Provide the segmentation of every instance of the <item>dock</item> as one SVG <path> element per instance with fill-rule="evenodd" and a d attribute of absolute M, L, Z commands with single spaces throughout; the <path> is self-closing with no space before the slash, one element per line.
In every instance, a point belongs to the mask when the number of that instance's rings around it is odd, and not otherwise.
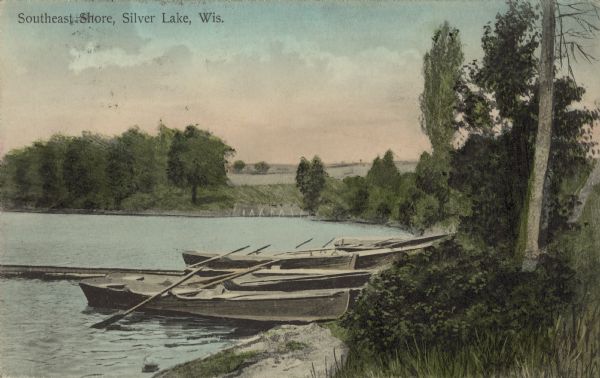
<path fill-rule="evenodd" d="M 51 280 L 77 280 L 87 278 L 104 277 L 110 274 L 120 273 L 123 274 L 138 274 L 142 275 L 146 274 L 161 275 L 180 275 L 185 274 L 183 270 L 138 269 L 120 268 L 88 267 L 52 266 L 30 265 L 18 265 L 0 264 L 0 277 L 7 278 L 21 278 Z"/>

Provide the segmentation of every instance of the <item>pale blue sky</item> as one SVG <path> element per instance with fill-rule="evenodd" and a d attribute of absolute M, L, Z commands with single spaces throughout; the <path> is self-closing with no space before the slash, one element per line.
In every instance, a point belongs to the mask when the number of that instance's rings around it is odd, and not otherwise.
<path fill-rule="evenodd" d="M 460 30 L 467 62 L 481 56 L 480 41 L 483 25 L 506 7 L 502 1 L 295 2 L 286 1 L 192 2 L 181 4 L 156 2 L 8 1 L 0 4 L 2 32 L 0 39 L 3 72 L 1 134 L 4 152 L 58 132 L 73 135 L 89 130 L 109 135 L 117 134 L 134 125 L 153 133 L 160 119 L 169 127 L 182 127 L 192 122 L 211 130 L 237 149 L 239 158 L 250 161 L 296 162 L 300 156 L 318 154 L 327 162 L 368 160 L 390 148 L 402 159 L 415 159 L 429 145 L 419 126 L 418 96 L 422 89 L 421 65 L 423 55 L 430 46 L 433 30 L 446 19 Z M 116 25 L 24 25 L 17 22 L 19 13 L 35 15 L 45 12 L 51 15 L 76 14 L 88 11 L 97 15 L 113 15 Z M 599 84 L 593 75 L 598 69 L 587 64 L 577 70 L 591 91 L 586 101 L 591 104 L 600 98 Z M 161 23 L 161 12 L 188 14 L 193 25 L 167 25 Z M 153 24 L 121 24 L 122 12 L 157 16 Z M 196 14 L 203 11 L 219 13 L 224 21 L 220 24 L 202 24 Z"/>

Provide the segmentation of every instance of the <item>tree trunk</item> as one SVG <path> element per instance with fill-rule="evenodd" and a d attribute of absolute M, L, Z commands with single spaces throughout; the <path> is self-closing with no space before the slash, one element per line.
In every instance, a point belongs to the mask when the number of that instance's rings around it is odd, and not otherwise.
<path fill-rule="evenodd" d="M 192 203 L 195 204 L 197 203 L 197 185 L 193 184 L 195 185 L 192 185 Z"/>
<path fill-rule="evenodd" d="M 541 0 L 543 12 L 539 88 L 539 106 L 538 127 L 535 145 L 534 163 L 529 183 L 525 254 L 524 268 L 534 266 L 540 253 L 539 241 L 544 189 L 544 183 L 548 165 L 552 130 L 553 108 L 554 51 L 555 25 L 555 0 Z"/>

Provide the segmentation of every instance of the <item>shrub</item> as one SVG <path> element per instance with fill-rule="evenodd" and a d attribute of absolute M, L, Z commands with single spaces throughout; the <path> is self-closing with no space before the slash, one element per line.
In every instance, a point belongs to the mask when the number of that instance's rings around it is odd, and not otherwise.
<path fill-rule="evenodd" d="M 519 265 L 499 258 L 492 250 L 476 251 L 468 249 L 454 239 L 418 255 L 406 256 L 392 267 L 375 278 L 361 295 L 353 310 L 348 313 L 341 323 L 350 330 L 351 342 L 379 352 L 415 347 L 421 348 L 440 347 L 449 350 L 472 343 L 479 333 L 491 332 L 500 339 L 517 336 L 522 332 L 551 325 L 560 311 L 565 307 L 574 292 L 571 286 L 572 272 L 561 259 L 547 256 L 534 272 L 521 272 Z"/>
<path fill-rule="evenodd" d="M 254 169 L 256 173 L 261 174 L 265 174 L 269 171 L 270 167 L 271 166 L 267 163 L 263 161 L 259 162 L 254 164 Z"/>
<path fill-rule="evenodd" d="M 246 167 L 246 163 L 244 161 L 240 160 L 236 160 L 233 164 L 232 167 L 234 171 L 234 172 L 239 173 Z"/>

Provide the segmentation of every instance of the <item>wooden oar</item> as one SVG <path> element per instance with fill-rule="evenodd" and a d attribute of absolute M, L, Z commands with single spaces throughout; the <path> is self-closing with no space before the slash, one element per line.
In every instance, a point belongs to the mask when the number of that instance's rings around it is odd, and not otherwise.
<path fill-rule="evenodd" d="M 335 240 L 335 238 L 336 237 L 332 238 L 321 247 L 322 248 L 324 248 L 331 243 L 331 242 Z"/>
<path fill-rule="evenodd" d="M 227 253 L 204 260 L 198 263 L 197 263 L 187 266 L 187 269 L 192 269 L 201 266 L 205 265 L 210 262 L 227 256 L 240 251 L 247 249 L 249 245 L 243 247 Z"/>
<path fill-rule="evenodd" d="M 297 249 L 303 245 L 304 245 L 313 240 L 313 238 L 311 238 L 299 244 L 294 248 Z"/>
<path fill-rule="evenodd" d="M 204 265 L 210 262 L 247 248 L 248 247 L 244 247 L 206 260 L 194 265 L 198 267 L 185 275 L 179 280 L 169 286 L 158 293 L 148 298 L 141 302 L 137 305 L 121 313 L 114 315 L 109 318 L 97 323 L 91 326 L 94 328 L 104 328 L 109 325 L 123 318 L 132 312 L 161 295 L 188 280 L 191 278 L 202 269 L 202 265 Z"/>
<path fill-rule="evenodd" d="M 258 254 L 263 250 L 271 246 L 271 244 L 267 244 L 269 245 L 266 245 L 258 249 L 247 254 L 247 255 Z"/>
<path fill-rule="evenodd" d="M 297 251 L 287 251 L 278 253 L 273 255 L 274 256 L 288 255 L 309 254 L 313 252 L 336 251 L 335 250 L 335 248 L 318 248 L 314 249 L 309 249 Z"/>

